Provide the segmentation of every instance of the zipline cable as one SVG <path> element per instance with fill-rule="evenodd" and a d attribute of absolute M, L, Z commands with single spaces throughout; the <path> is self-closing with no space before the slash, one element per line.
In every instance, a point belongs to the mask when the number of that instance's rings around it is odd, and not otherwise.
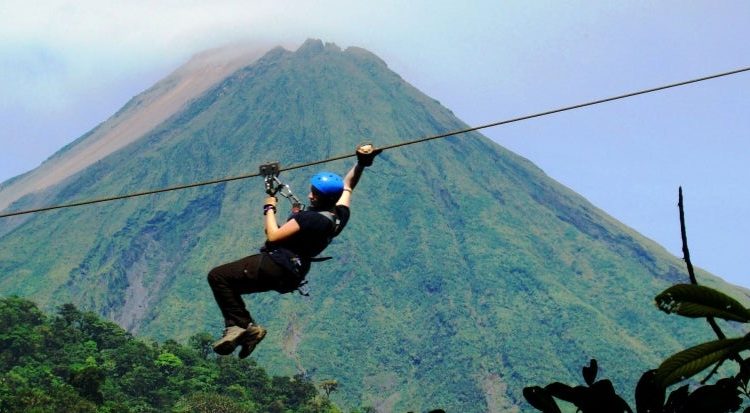
<path fill-rule="evenodd" d="M 509 119 L 422 138 L 382 147 L 378 149 L 387 150 L 457 135 L 484 129 L 564 112 L 655 92 L 737 74 L 750 71 L 750 67 L 743 68 L 675 83 L 588 102 Z M 59 209 L 75 207 L 149 195 L 191 188 L 251 178 L 260 176 L 260 173 L 254 173 L 164 188 L 77 202 L 0 214 L 0 218 L 16 216 Z M 280 168 L 279 171 L 285 171 L 299 169 L 353 157 L 356 154 L 347 154 L 333 157 L 322 160 L 299 164 L 284 168 Z"/>

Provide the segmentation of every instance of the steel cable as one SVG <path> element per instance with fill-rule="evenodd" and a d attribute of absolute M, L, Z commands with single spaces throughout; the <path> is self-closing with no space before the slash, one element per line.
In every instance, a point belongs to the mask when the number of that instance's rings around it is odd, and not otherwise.
<path fill-rule="evenodd" d="M 750 71 L 750 67 L 743 68 L 670 84 L 583 103 L 500 121 L 426 137 L 391 145 L 380 147 L 383 151 L 433 140 L 440 139 L 475 131 L 563 112 L 646 94 L 728 76 Z M 149 195 L 203 186 L 251 178 L 261 176 L 260 172 L 182 185 L 121 195 L 107 197 L 33 209 L 9 212 L 0 214 L 0 218 L 16 216 L 59 209 L 75 207 Z M 352 153 L 278 169 L 284 171 L 294 170 L 354 157 L 355 153 Z"/>

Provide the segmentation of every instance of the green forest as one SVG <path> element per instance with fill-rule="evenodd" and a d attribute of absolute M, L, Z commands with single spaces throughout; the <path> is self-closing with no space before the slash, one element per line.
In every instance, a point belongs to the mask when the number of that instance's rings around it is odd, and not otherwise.
<path fill-rule="evenodd" d="M 240 360 L 235 357 L 216 357 L 210 349 L 212 338 L 207 332 L 191 336 L 187 346 L 168 340 L 162 344 L 137 339 L 114 323 L 103 320 L 93 313 L 81 311 L 71 304 L 63 304 L 54 315 L 46 315 L 33 302 L 17 297 L 7 297 L 0 299 L 0 391 L 0 412 L 81 412 L 113 413 L 138 412 L 230 412 L 234 413 L 275 412 L 340 412 L 326 397 L 338 386 L 331 380 L 317 385 L 304 377 L 271 377 L 251 359 Z"/>

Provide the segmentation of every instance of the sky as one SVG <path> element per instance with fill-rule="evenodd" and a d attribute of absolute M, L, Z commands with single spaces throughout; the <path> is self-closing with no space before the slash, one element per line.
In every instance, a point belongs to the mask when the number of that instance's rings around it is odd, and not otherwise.
<path fill-rule="evenodd" d="M 106 120 L 127 102 L 202 50 L 238 43 L 269 47 L 281 44 L 293 50 L 307 38 L 368 49 L 380 57 L 404 79 L 443 104 L 469 125 L 480 125 L 750 66 L 750 3 L 746 1 L 474 1 L 323 1 L 221 0 L 217 1 L 137 0 L 123 1 L 3 0 L 0 11 L 0 182 L 32 169 L 67 144 Z M 750 188 L 750 72 L 683 87 L 485 130 L 483 134 L 527 159 L 614 217 L 682 258 L 677 199 L 680 185 L 684 190 L 688 240 L 693 264 L 738 285 L 750 288 L 750 272 L 743 261 L 748 251 Z"/>

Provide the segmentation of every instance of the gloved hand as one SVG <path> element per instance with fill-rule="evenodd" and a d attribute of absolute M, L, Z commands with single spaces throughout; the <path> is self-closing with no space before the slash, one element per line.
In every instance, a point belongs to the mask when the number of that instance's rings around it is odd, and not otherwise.
<path fill-rule="evenodd" d="M 368 143 L 360 145 L 356 148 L 356 153 L 359 165 L 366 167 L 371 166 L 375 157 L 382 152 L 382 149 L 377 149 L 371 144 Z"/>

